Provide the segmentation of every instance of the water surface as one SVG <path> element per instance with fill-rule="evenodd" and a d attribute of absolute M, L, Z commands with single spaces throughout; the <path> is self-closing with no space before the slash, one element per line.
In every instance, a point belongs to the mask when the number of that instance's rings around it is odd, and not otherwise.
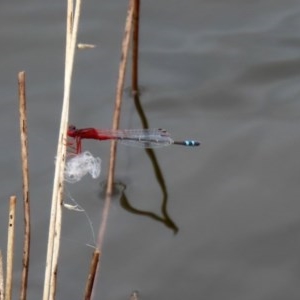
<path fill-rule="evenodd" d="M 300 225 L 299 182 L 300 48 L 300 5 L 298 1 L 179 1 L 142 2 L 140 65 L 141 102 L 151 127 L 167 128 L 175 138 L 199 138 L 203 145 L 198 149 L 171 147 L 155 151 L 167 190 L 168 214 L 178 228 L 177 232 L 148 216 L 140 216 L 122 209 L 119 192 L 115 194 L 110 213 L 97 292 L 99 299 L 128 299 L 133 290 L 138 290 L 142 299 L 282 299 L 299 299 L 299 244 Z M 65 3 L 30 1 L 23 5 L 10 2 L 2 3 L 0 15 L 1 56 L 0 93 L 2 101 L 0 134 L 1 148 L 1 250 L 5 253 L 8 200 L 9 195 L 16 193 L 19 199 L 18 210 L 14 298 L 19 294 L 18 283 L 20 279 L 22 245 L 21 178 L 18 129 L 17 72 L 26 70 L 32 216 L 32 249 L 28 299 L 41 299 L 42 292 L 54 162 L 63 89 Z M 83 4 L 79 41 L 98 45 L 94 50 L 77 52 L 70 118 L 78 127 L 110 127 L 120 53 L 120 45 L 127 6 L 126 1 L 90 1 Z M 91 249 L 84 244 L 91 242 L 91 232 L 84 214 L 64 211 L 57 299 L 81 299 L 87 275 Z M 161 207 L 164 196 L 158 184 L 149 158 L 143 150 L 119 146 L 116 180 L 126 186 L 127 201 L 138 210 L 147 211 L 161 217 Z M 68 193 L 86 210 L 97 230 L 103 202 L 103 182 L 107 173 L 109 143 L 88 142 L 85 147 L 103 159 L 103 169 L 99 182 L 86 178 L 76 185 L 67 185 Z M 121 122 L 122 128 L 141 128 L 141 123 L 131 98 L 125 94 Z"/>

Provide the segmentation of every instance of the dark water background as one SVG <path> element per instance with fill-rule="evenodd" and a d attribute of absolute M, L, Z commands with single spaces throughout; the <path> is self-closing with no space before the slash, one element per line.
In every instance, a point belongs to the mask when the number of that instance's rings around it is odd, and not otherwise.
<path fill-rule="evenodd" d="M 138 290 L 142 299 L 229 299 L 279 299 L 300 299 L 300 191 L 299 186 L 300 154 L 300 1 L 279 1 L 180 1 L 165 1 L 143 1 L 141 10 L 140 81 L 143 90 L 141 101 L 151 127 L 165 127 L 177 138 L 191 137 L 202 141 L 201 149 L 188 149 L 174 146 L 155 151 L 167 187 L 169 216 L 179 229 L 177 234 L 158 221 L 124 211 L 120 203 L 121 194 L 117 192 L 111 207 L 102 260 L 102 269 L 97 288 L 97 299 L 128 299 L 132 290 Z M 1 69 L 0 76 L 1 117 L 0 136 L 1 141 L 0 172 L 1 180 L 0 247 L 5 254 L 8 202 L 9 195 L 16 193 L 19 199 L 15 264 L 15 284 L 14 299 L 18 298 L 21 269 L 22 227 L 21 181 L 17 87 L 17 72 L 26 70 L 32 217 L 32 245 L 28 299 L 41 299 L 42 294 L 55 155 L 63 90 L 63 75 L 65 24 L 65 1 L 31 1 L 23 2 L 5 1 L 0 4 Z M 96 44 L 97 49 L 77 52 L 72 94 L 70 121 L 78 126 L 110 127 L 127 1 L 84 1 L 78 41 Z M 91 242 L 91 232 L 85 215 L 64 210 L 61 252 L 59 265 L 57 299 L 82 299 L 92 249 L 84 244 Z M 144 150 L 119 146 L 116 179 L 126 186 L 126 197 L 133 207 L 161 215 L 162 192 L 155 178 L 152 165 Z M 103 203 L 103 182 L 107 174 L 109 143 L 88 142 L 86 148 L 103 159 L 103 168 L 100 181 L 86 178 L 76 185 L 67 185 L 67 192 L 87 211 L 97 231 Z M 121 122 L 122 128 L 140 128 L 141 124 L 131 98 L 125 94 Z"/>

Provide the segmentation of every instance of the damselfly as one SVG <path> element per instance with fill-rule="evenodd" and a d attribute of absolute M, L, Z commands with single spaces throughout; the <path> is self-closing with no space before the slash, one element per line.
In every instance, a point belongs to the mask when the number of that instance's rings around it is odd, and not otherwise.
<path fill-rule="evenodd" d="M 134 146 L 144 148 L 154 148 L 166 146 L 174 144 L 192 147 L 201 145 L 199 141 L 192 140 L 174 141 L 170 136 L 170 134 L 164 129 L 130 129 L 106 130 L 93 128 L 89 128 L 77 129 L 74 125 L 70 125 L 68 129 L 67 135 L 70 137 L 75 139 L 76 152 L 79 153 L 81 152 L 81 139 L 93 139 L 102 141 L 105 140 L 116 140 L 122 143 L 130 146 Z"/>

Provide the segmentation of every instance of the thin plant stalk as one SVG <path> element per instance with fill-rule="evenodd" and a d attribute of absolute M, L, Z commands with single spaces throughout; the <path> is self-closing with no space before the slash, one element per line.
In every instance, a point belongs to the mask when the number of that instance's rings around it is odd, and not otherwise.
<path fill-rule="evenodd" d="M 10 199 L 9 206 L 9 210 L 8 231 L 7 252 L 6 273 L 6 289 L 5 300 L 11 300 L 12 298 L 12 294 L 13 272 L 14 250 L 15 223 L 16 199 L 16 196 L 11 196 Z"/>
<path fill-rule="evenodd" d="M 4 280 L 3 263 L 3 259 L 2 252 L 0 249 L 0 300 L 4 300 Z"/>
<path fill-rule="evenodd" d="M 55 225 L 55 230 L 53 250 L 53 258 L 52 263 L 51 274 L 50 299 L 54 299 L 56 291 L 56 285 L 58 262 L 60 242 L 62 215 L 63 190 L 64 176 L 64 169 L 66 157 L 66 146 L 67 132 L 69 112 L 69 106 L 71 89 L 72 77 L 77 39 L 77 35 L 79 23 L 80 14 L 81 10 L 81 0 L 77 0 L 75 5 L 74 20 L 72 26 L 67 20 L 67 25 L 70 25 L 70 28 L 72 28 L 72 33 L 69 47 L 69 51 L 67 57 L 67 61 L 65 69 L 65 78 L 64 95 L 60 131 L 60 138 L 58 145 L 57 160 L 58 163 L 60 160 L 57 183 L 57 192 L 52 193 L 54 194 L 53 199 L 57 199 L 57 215 Z"/>
<path fill-rule="evenodd" d="M 133 291 L 131 295 L 129 300 L 139 300 L 139 293 L 137 291 Z"/>
<path fill-rule="evenodd" d="M 75 0 L 67 0 L 67 7 L 66 26 L 66 38 L 65 57 L 65 68 L 67 64 L 68 65 L 69 54 L 71 45 L 71 40 L 73 27 L 74 15 L 74 8 L 73 1 Z M 65 77 L 66 79 L 66 76 Z"/>
<path fill-rule="evenodd" d="M 134 0 L 133 17 L 133 25 L 132 42 L 133 40 L 132 47 L 132 91 L 133 95 L 134 95 L 138 94 L 139 90 L 138 83 L 138 74 L 139 44 L 139 24 L 140 4 L 140 0 Z"/>
<path fill-rule="evenodd" d="M 86 285 L 85 292 L 85 297 L 84 295 L 85 300 L 87 300 L 91 299 L 92 291 L 97 269 L 98 264 L 99 260 L 100 253 L 98 249 L 96 249 L 93 253 L 92 259 L 91 262 L 90 270 L 88 278 Z"/>
<path fill-rule="evenodd" d="M 130 42 L 130 38 L 132 30 L 133 6 L 133 0 L 129 0 L 129 5 L 127 13 L 123 38 L 121 50 L 121 58 L 119 67 L 117 87 L 116 88 L 116 92 L 115 107 L 113 116 L 112 129 L 118 129 L 119 127 L 122 98 L 124 87 L 125 75 Z M 107 183 L 105 200 L 104 207 L 102 212 L 101 223 L 99 229 L 97 241 L 97 248 L 101 254 L 102 250 L 104 236 L 106 229 L 111 199 L 113 188 L 114 175 L 117 146 L 116 142 L 112 140 L 110 150 L 110 156 L 108 176 Z M 100 268 L 100 262 L 97 269 L 96 276 L 97 278 Z M 95 294 L 93 291 L 92 295 L 92 299 L 94 298 Z"/>
<path fill-rule="evenodd" d="M 122 98 L 124 86 L 125 74 L 129 49 L 131 29 L 132 29 L 133 5 L 133 0 L 129 0 L 129 6 L 126 20 L 121 52 L 121 59 L 119 67 L 118 79 L 116 91 L 115 107 L 113 116 L 112 129 L 118 129 L 119 127 Z M 103 241 L 104 233 L 105 233 L 108 215 L 110 203 L 113 187 L 114 174 L 115 166 L 115 161 L 117 146 L 116 142 L 112 140 L 110 150 L 110 156 L 108 177 L 107 184 L 105 202 L 102 215 L 102 221 L 100 225 L 100 229 L 98 235 L 97 246 L 101 253 Z"/>
<path fill-rule="evenodd" d="M 30 209 L 29 186 L 29 180 L 28 147 L 27 122 L 26 107 L 25 76 L 25 72 L 19 72 L 18 76 L 19 96 L 20 129 L 21 151 L 22 168 L 23 180 L 23 196 L 24 218 L 24 233 L 23 256 L 22 263 L 23 267 L 22 269 L 21 288 L 20 299 L 26 300 L 27 287 L 28 281 L 29 264 L 30 254 L 30 239 L 31 235 L 30 216 Z"/>
<path fill-rule="evenodd" d="M 81 0 L 77 0 L 75 6 L 74 20 L 72 24 L 70 23 L 73 18 L 73 12 L 72 10 L 73 4 L 72 0 L 68 0 L 67 17 L 67 28 L 65 68 L 64 93 L 60 127 L 57 151 L 55 173 L 52 198 L 51 210 L 49 228 L 49 232 L 47 253 L 45 274 L 43 300 L 54 299 L 56 290 L 56 277 L 58 265 L 58 261 L 60 241 L 62 217 L 63 185 L 64 181 L 64 169 L 66 158 L 66 144 L 69 109 L 72 76 L 74 61 L 79 21 L 81 6 Z"/>

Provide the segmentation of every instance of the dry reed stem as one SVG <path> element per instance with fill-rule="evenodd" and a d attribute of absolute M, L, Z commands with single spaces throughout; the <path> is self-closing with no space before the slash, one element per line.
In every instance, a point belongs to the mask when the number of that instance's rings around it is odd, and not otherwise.
<path fill-rule="evenodd" d="M 69 64 L 68 59 L 69 61 L 69 54 L 71 45 L 71 41 L 73 26 L 73 21 L 74 13 L 73 0 L 67 0 L 67 6 L 66 25 L 66 38 L 65 57 L 65 67 Z"/>
<path fill-rule="evenodd" d="M 125 75 L 128 53 L 129 52 L 130 36 L 132 27 L 133 5 L 133 0 L 129 0 L 129 6 L 126 20 L 121 52 L 121 59 L 119 67 L 118 80 L 116 91 L 115 107 L 114 112 L 113 118 L 112 129 L 116 129 L 119 127 L 120 115 Z M 104 235 L 106 228 L 111 196 L 112 195 L 114 175 L 115 166 L 116 148 L 117 150 L 116 142 L 112 140 L 110 150 L 110 157 L 108 177 L 107 184 L 105 202 L 102 214 L 102 220 L 98 236 L 97 246 L 101 253 Z"/>
<path fill-rule="evenodd" d="M 24 218 L 24 234 L 23 257 L 22 261 L 23 269 L 22 267 L 21 288 L 20 299 L 26 300 L 29 267 L 30 249 L 30 238 L 31 234 L 30 229 L 30 209 L 29 186 L 29 181 L 28 148 L 27 125 L 26 105 L 25 72 L 19 72 L 18 75 L 19 97 L 20 128 L 21 152 L 22 167 L 23 181 L 23 196 Z"/>
<path fill-rule="evenodd" d="M 0 300 L 4 300 L 4 280 L 3 263 L 3 259 L 2 252 L 0 249 Z"/>
<path fill-rule="evenodd" d="M 54 299 L 56 290 L 56 278 L 57 272 L 61 230 L 62 214 L 62 204 L 64 175 L 64 169 L 66 157 L 66 144 L 69 109 L 71 86 L 75 52 L 80 13 L 81 5 L 81 0 L 77 0 L 75 6 L 74 21 L 71 23 L 73 19 L 73 4 L 72 0 L 68 0 L 67 16 L 66 45 L 65 70 L 64 87 L 64 93 L 60 127 L 57 151 L 55 173 L 52 198 L 51 210 L 49 228 L 49 232 L 47 253 L 45 274 L 43 300 Z"/>
<path fill-rule="evenodd" d="M 134 0 L 133 17 L 133 31 L 132 36 L 133 34 L 132 42 L 133 40 L 132 47 L 132 91 L 133 95 L 134 95 L 138 94 L 139 90 L 138 83 L 138 64 L 139 44 L 139 24 L 140 4 L 140 0 Z"/>
<path fill-rule="evenodd" d="M 99 250 L 96 249 L 93 253 L 92 259 L 91 261 L 90 270 L 88 278 L 86 285 L 85 292 L 85 300 L 87 300 L 91 299 L 92 291 L 97 269 L 100 254 Z"/>
<path fill-rule="evenodd" d="M 133 0 L 129 0 L 129 5 L 127 13 L 122 44 L 121 51 L 121 58 L 119 67 L 117 87 L 116 88 L 116 92 L 115 107 L 113 117 L 112 129 L 118 129 L 119 125 L 122 99 L 127 60 L 128 56 L 130 41 L 130 37 L 132 29 L 133 7 Z M 97 248 L 101 254 L 104 236 L 106 229 L 113 187 L 114 174 L 115 166 L 115 160 L 117 147 L 115 141 L 112 140 L 110 150 L 110 158 L 108 176 L 104 208 L 103 207 L 101 222 L 98 234 L 97 243 Z M 100 268 L 100 261 L 98 267 L 96 271 L 96 276 L 97 278 Z M 95 297 L 94 293 L 92 293 L 92 299 Z"/>
<path fill-rule="evenodd" d="M 130 297 L 130 300 L 139 300 L 139 293 L 137 291 L 133 291 Z"/>
<path fill-rule="evenodd" d="M 6 286 L 5 291 L 6 289 L 5 299 L 7 300 L 11 300 L 12 298 L 12 292 L 13 270 L 14 250 L 14 246 L 15 224 L 15 220 L 16 200 L 16 196 L 12 196 L 10 197 L 9 208 L 9 212 L 8 231 L 7 252 L 6 274 Z"/>

